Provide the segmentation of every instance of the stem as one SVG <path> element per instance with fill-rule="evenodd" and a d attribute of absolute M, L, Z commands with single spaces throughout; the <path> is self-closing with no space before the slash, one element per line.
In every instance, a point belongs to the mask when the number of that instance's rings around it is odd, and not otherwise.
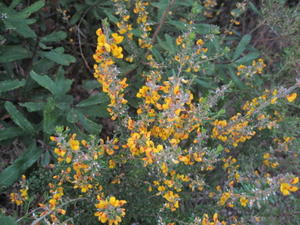
<path fill-rule="evenodd" d="M 41 221 L 46 217 L 51 214 L 56 210 L 54 209 L 52 210 L 51 210 L 41 217 L 32 222 L 31 225 L 35 225 L 39 223 Z M 78 199 L 73 199 L 69 201 L 64 203 L 57 207 L 59 208 L 63 207 L 63 206 L 75 201 L 84 200 L 87 198 L 76 198 Z"/>
<path fill-rule="evenodd" d="M 165 19 L 171 7 L 176 1 L 177 0 L 173 0 L 169 1 L 168 5 L 164 12 L 163 13 L 158 26 L 155 31 L 152 38 L 152 45 L 155 42 L 156 38 L 158 35 L 161 28 L 165 21 Z"/>

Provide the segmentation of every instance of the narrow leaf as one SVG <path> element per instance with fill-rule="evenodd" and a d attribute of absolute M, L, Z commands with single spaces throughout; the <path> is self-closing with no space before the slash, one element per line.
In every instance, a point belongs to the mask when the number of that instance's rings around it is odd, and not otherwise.
<path fill-rule="evenodd" d="M 55 132 L 55 128 L 57 119 L 57 113 L 55 113 L 55 104 L 54 99 L 50 97 L 51 98 L 48 98 L 47 104 L 44 109 L 43 114 L 43 131 L 48 134 L 51 134 Z"/>
<path fill-rule="evenodd" d="M 229 74 L 234 83 L 241 89 L 245 89 L 246 87 L 242 82 L 237 76 L 231 67 L 230 69 L 229 67 Z"/>
<path fill-rule="evenodd" d="M 251 35 L 247 35 L 249 34 L 246 35 L 245 34 L 239 43 L 235 51 L 233 56 L 233 60 L 236 60 L 244 51 L 250 42 L 251 40 Z"/>
<path fill-rule="evenodd" d="M 75 106 L 79 107 L 83 107 L 99 104 L 104 103 L 109 101 L 109 100 L 106 94 L 102 93 L 98 93 L 94 95 L 89 97 L 89 98 L 82 101 Z"/>
<path fill-rule="evenodd" d="M 8 45 L 6 46 L 0 46 L 0 63 L 6 63 L 31 57 L 31 53 L 20 45 Z"/>
<path fill-rule="evenodd" d="M 57 42 L 63 40 L 67 37 L 67 33 L 62 31 L 56 31 L 58 32 L 53 32 L 47 35 L 42 38 L 41 39 L 42 42 Z"/>
<path fill-rule="evenodd" d="M 28 17 L 33 13 L 37 11 L 42 8 L 45 4 L 46 3 L 42 0 L 41 1 L 37 1 L 28 7 L 24 9 L 24 10 L 20 13 L 26 17 Z"/>
<path fill-rule="evenodd" d="M 11 91 L 12 90 L 16 89 L 25 85 L 25 80 L 23 79 L 21 80 L 11 80 L 1 81 L 0 84 L 0 93 L 3 92 Z"/>
<path fill-rule="evenodd" d="M 2 215 L 0 215 L 0 224 L 3 225 L 17 225 L 16 219 L 13 218 L 13 217 Z"/>
<path fill-rule="evenodd" d="M 27 151 L 22 154 L 12 165 L 3 170 L 0 174 L 0 190 L 6 189 L 7 188 L 13 184 L 23 173 L 37 161 L 40 156 L 42 151 L 36 147 L 35 141 L 33 139 L 33 144 L 28 147 Z"/>
<path fill-rule="evenodd" d="M 31 78 L 36 81 L 39 85 L 50 91 L 53 95 L 56 93 L 56 88 L 55 84 L 51 78 L 49 76 L 45 75 L 39 75 L 33 71 L 31 71 L 30 74 Z"/>
<path fill-rule="evenodd" d="M 74 57 L 68 54 L 61 53 L 58 49 L 53 49 L 55 50 L 47 51 L 47 52 L 45 51 L 39 52 L 40 55 L 44 57 L 61 65 L 65 65 L 67 66 L 71 63 L 73 63 L 77 60 Z"/>
<path fill-rule="evenodd" d="M 11 127 L 7 128 L 0 130 L 0 141 L 1 141 L 17 137 L 18 136 L 20 136 L 24 134 L 24 132 L 21 128 L 15 127 Z"/>
<path fill-rule="evenodd" d="M 16 124 L 20 127 L 25 131 L 29 133 L 33 133 L 34 131 L 34 129 L 32 125 L 23 114 L 19 111 L 17 109 L 11 102 L 6 101 L 4 105 L 5 108 L 10 115 L 12 120 L 13 120 L 15 124 Z"/>
<path fill-rule="evenodd" d="M 235 61 L 236 63 L 240 64 L 244 64 L 249 62 L 253 62 L 251 61 L 259 57 L 260 54 L 257 52 L 252 52 L 248 54 Z"/>
<path fill-rule="evenodd" d="M 57 72 L 57 75 L 55 81 L 56 91 L 56 95 L 58 96 L 62 96 L 66 94 L 70 89 L 73 82 L 72 80 L 68 79 L 66 79 L 64 75 L 65 71 L 63 70 L 62 66 L 60 66 Z"/>
<path fill-rule="evenodd" d="M 44 102 L 27 102 L 23 103 L 19 103 L 20 106 L 25 107 L 26 107 L 26 108 L 28 112 L 32 112 L 39 111 L 43 109 L 45 104 Z"/>

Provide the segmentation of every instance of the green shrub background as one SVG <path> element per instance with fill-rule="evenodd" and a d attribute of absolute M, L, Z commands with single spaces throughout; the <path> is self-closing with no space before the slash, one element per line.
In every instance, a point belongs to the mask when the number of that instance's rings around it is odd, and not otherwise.
<path fill-rule="evenodd" d="M 93 55 L 97 46 L 96 30 L 102 27 L 111 33 L 118 32 L 117 22 L 121 21 L 120 15 L 116 14 L 118 6 L 114 1 L 86 0 L 79 1 L 69 0 L 45 1 L 4 0 L 0 4 L 0 152 L 0 190 L 1 224 L 31 224 L 33 220 L 28 213 L 40 202 L 47 202 L 48 184 L 59 169 L 53 169 L 48 165 L 57 164 L 57 156 L 53 150 L 55 146 L 49 137 L 55 135 L 57 126 L 68 127 L 69 131 L 64 137 L 69 140 L 71 133 L 76 133 L 79 139 L 91 140 L 90 134 L 96 140 L 109 137 L 122 136 L 120 121 L 112 121 L 108 110 L 110 99 L 93 77 L 94 69 Z M 182 70 L 181 77 L 191 81 L 189 88 L 195 97 L 205 99 L 215 95 L 217 89 L 225 85 L 229 87 L 214 106 L 206 110 L 212 120 L 220 120 L 229 118 L 239 111 L 245 102 L 261 95 L 265 89 L 273 90 L 280 87 L 292 87 L 300 77 L 300 35 L 299 31 L 300 23 L 299 4 L 282 0 L 244 1 L 175 1 L 160 0 L 148 2 L 148 18 L 153 30 L 148 32 L 150 41 L 153 45 L 152 49 L 142 48 L 138 45 L 138 39 L 144 35 L 136 21 L 137 15 L 132 13 L 129 23 L 134 24 L 133 41 L 127 39 L 121 44 L 125 57 L 133 56 L 134 61 L 116 60 L 122 78 L 127 78 L 128 87 L 125 93 L 125 98 L 128 102 L 128 115 L 121 115 L 125 118 L 129 115 L 136 118 L 136 110 L 142 101 L 135 96 L 145 82 L 145 73 L 152 70 L 146 55 L 151 54 L 155 60 L 163 69 L 163 81 L 178 73 L 178 65 L 174 59 L 175 55 L 182 50 L 176 44 L 177 37 L 188 33 L 187 44 L 192 46 L 197 39 L 203 39 L 208 50 L 206 56 L 200 59 L 200 70 Z M 183 224 L 202 224 L 194 219 L 208 213 L 210 218 L 217 211 L 220 219 L 233 225 L 235 216 L 239 224 L 300 224 L 299 212 L 300 208 L 299 191 L 287 196 L 281 195 L 279 189 L 274 191 L 272 196 L 259 200 L 256 206 L 247 208 L 241 207 L 225 208 L 209 201 L 204 195 L 215 191 L 215 187 L 225 182 L 221 159 L 213 172 L 204 172 L 205 180 L 208 185 L 204 194 L 195 194 L 185 187 L 181 207 L 174 212 L 161 211 L 162 200 L 156 197 L 150 197 L 145 183 L 136 181 L 143 180 L 149 172 L 142 162 L 134 161 L 112 172 L 109 170 L 101 180 L 108 192 L 118 194 L 117 198 L 131 202 L 126 209 L 126 215 L 120 224 L 166 224 L 170 223 Z M 277 104 L 271 104 L 265 111 L 271 115 L 278 111 L 281 119 L 275 128 L 263 130 L 252 139 L 241 144 L 233 151 L 232 156 L 237 158 L 241 168 L 240 172 L 247 177 L 249 171 L 258 171 L 262 177 L 269 175 L 287 174 L 299 177 L 300 122 L 299 97 L 295 101 L 289 102 L 284 98 L 278 99 Z M 67 208 L 71 211 L 69 224 L 100 224 L 93 215 L 94 202 L 79 202 Z M 276 148 L 273 138 L 294 137 L 289 146 L 288 154 L 275 154 L 273 159 L 281 165 L 276 168 L 263 167 L 264 154 Z M 16 191 L 22 174 L 26 173 L 30 199 L 22 206 L 16 206 L 9 202 L 9 194 L 12 190 Z M 251 66 L 253 61 L 262 58 L 267 65 L 262 74 L 256 74 L 248 78 L 237 75 L 239 65 Z M 208 140 L 207 147 L 220 159 L 225 157 L 226 144 L 218 140 Z M 255 187 L 249 182 L 241 183 L 236 188 L 236 193 L 252 193 Z M 126 177 L 119 187 L 110 184 L 115 175 L 124 172 Z M 123 3 L 132 11 L 135 1 L 130 0 Z M 80 193 L 69 190 L 69 199 L 77 198 Z M 108 168 L 107 162 L 103 159 L 103 168 Z M 187 21 L 193 20 L 193 24 L 189 25 Z M 194 197 L 202 200 L 195 202 Z"/>

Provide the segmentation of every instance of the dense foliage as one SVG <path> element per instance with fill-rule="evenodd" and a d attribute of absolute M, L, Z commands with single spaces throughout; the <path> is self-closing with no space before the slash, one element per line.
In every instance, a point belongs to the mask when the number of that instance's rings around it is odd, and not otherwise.
<path fill-rule="evenodd" d="M 299 64 L 300 22 L 299 5 L 280 0 L 244 1 L 188 0 L 184 1 L 168 0 L 151 1 L 143 0 L 118 0 L 108 1 L 90 0 L 30 1 L 15 0 L 0 2 L 0 45 L 1 79 L 0 83 L 1 105 L 0 137 L 2 158 L 0 180 L 3 201 L 0 219 L 1 224 L 163 224 L 167 225 L 182 224 L 299 224 L 299 162 L 300 136 L 299 101 L 300 74 L 297 68 Z M 274 9 L 280 12 L 274 15 Z"/>

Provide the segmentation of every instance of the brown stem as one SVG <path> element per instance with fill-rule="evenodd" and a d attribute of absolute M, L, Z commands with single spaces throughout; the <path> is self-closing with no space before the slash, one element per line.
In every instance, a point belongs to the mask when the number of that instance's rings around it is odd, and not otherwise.
<path fill-rule="evenodd" d="M 152 37 L 152 41 L 151 39 L 152 45 L 155 42 L 156 38 L 159 33 L 160 29 L 161 29 L 163 24 L 164 24 L 165 20 L 166 17 L 171 7 L 176 1 L 177 0 L 172 0 L 170 1 L 169 1 L 168 5 L 164 12 L 163 13 L 157 28 L 156 29 Z"/>

